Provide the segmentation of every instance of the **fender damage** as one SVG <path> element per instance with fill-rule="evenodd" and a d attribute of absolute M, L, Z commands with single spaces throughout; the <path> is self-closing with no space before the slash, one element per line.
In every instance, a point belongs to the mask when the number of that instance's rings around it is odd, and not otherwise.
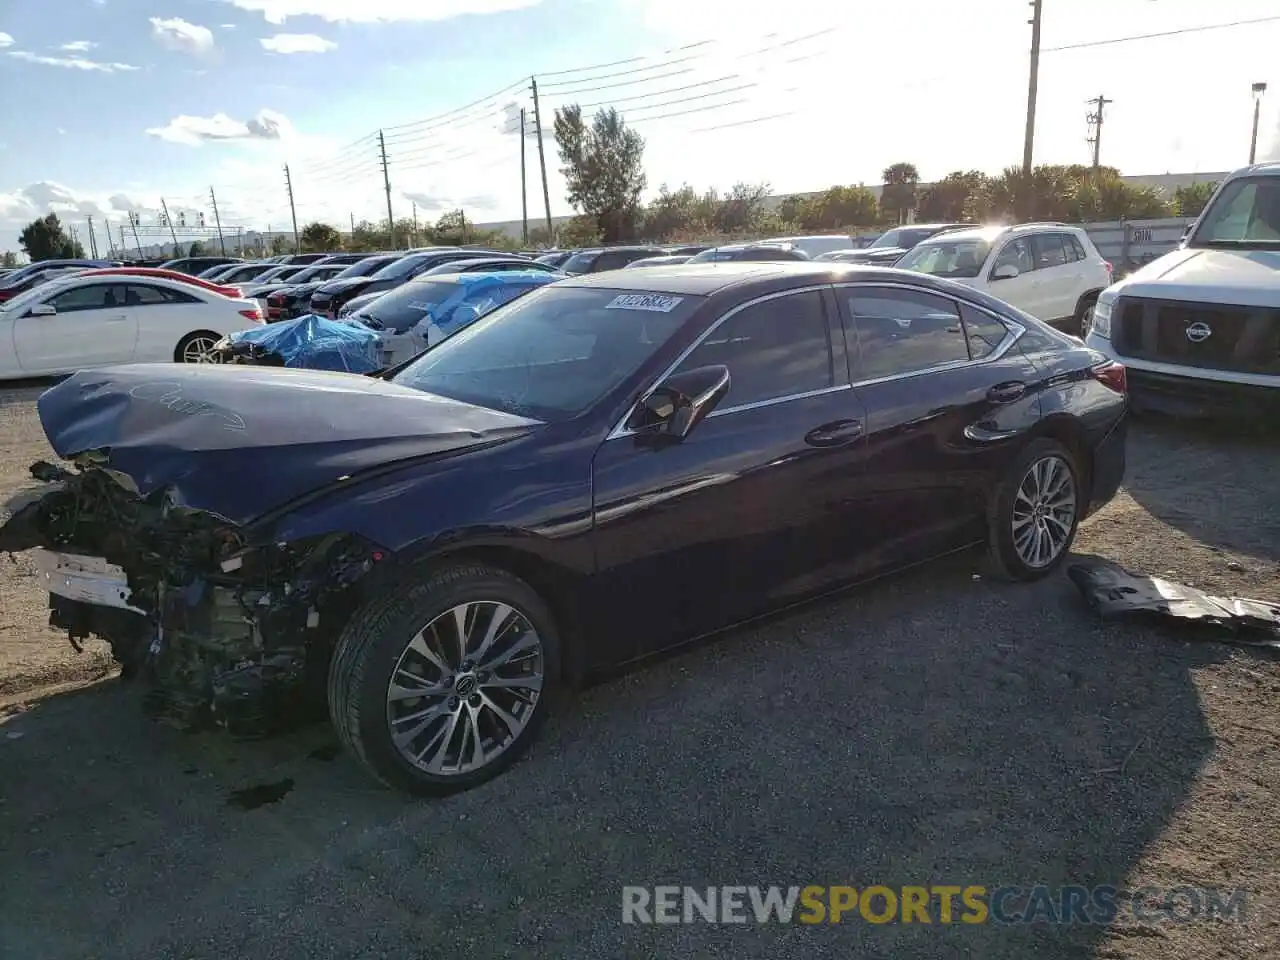
<path fill-rule="evenodd" d="M 73 469 L 38 462 L 31 467 L 36 486 L 5 504 L 10 518 L 0 528 L 0 552 L 37 551 L 50 591 L 50 624 L 67 632 L 73 644 L 92 634 L 108 641 L 125 677 L 146 680 L 153 714 L 188 729 L 215 723 L 241 736 L 261 736 L 289 725 L 322 702 L 330 650 L 355 606 L 393 565 L 386 551 L 350 532 L 336 532 L 301 541 L 275 542 L 262 518 L 289 508 L 290 502 L 343 487 L 390 465 L 428 460 L 522 435 L 532 423 L 355 376 L 297 377 L 293 371 L 238 377 L 236 368 L 181 368 L 158 377 L 153 368 L 125 367 L 78 374 L 43 394 L 38 406 L 50 443 Z"/>

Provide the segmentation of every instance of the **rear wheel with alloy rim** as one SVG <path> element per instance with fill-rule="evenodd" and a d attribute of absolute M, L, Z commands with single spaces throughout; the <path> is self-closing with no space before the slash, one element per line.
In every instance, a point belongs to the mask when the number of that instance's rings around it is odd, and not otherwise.
<path fill-rule="evenodd" d="M 1058 441 L 1046 438 L 1035 441 L 1015 460 L 995 494 L 989 516 L 989 549 L 995 572 L 1007 579 L 1028 581 L 1041 578 L 1056 569 L 1068 555 L 1077 529 L 1084 497 L 1080 469 L 1072 452 Z"/>
<path fill-rule="evenodd" d="M 388 785 L 424 794 L 443 794 L 474 786 L 502 772 L 528 748 L 545 713 L 545 701 L 558 670 L 559 642 L 549 609 L 532 588 L 505 571 L 488 566 L 470 565 L 439 569 L 408 590 L 392 590 L 357 613 L 339 641 L 330 670 L 329 695 L 331 717 L 340 737 L 371 773 Z"/>
<path fill-rule="evenodd" d="M 222 363 L 222 357 L 213 349 L 221 338 L 217 334 L 206 331 L 200 331 L 189 334 L 180 341 L 175 351 L 175 361 L 182 363 Z"/>

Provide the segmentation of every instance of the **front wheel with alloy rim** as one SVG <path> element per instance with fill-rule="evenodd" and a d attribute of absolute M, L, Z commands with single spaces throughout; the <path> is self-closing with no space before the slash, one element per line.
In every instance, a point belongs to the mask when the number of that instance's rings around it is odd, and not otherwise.
<path fill-rule="evenodd" d="M 214 348 L 221 338 L 218 334 L 206 331 L 199 331 L 187 335 L 180 341 L 175 350 L 175 361 L 181 363 L 222 363 L 220 356 Z"/>
<path fill-rule="evenodd" d="M 357 612 L 339 639 L 329 671 L 329 713 L 340 738 L 373 775 L 387 785 L 421 794 L 441 795 L 475 786 L 501 773 L 529 747 L 545 714 L 547 701 L 559 669 L 559 638 L 549 608 L 530 586 L 502 569 L 472 564 L 435 569 L 407 589 L 392 589 Z"/>
<path fill-rule="evenodd" d="M 1044 577 L 1057 568 L 1068 556 L 1078 525 L 1084 498 L 1081 481 L 1081 471 L 1073 453 L 1063 443 L 1047 438 L 1033 441 L 1013 463 L 994 494 L 989 515 L 989 550 L 994 572 L 1006 580 L 1029 581 Z"/>

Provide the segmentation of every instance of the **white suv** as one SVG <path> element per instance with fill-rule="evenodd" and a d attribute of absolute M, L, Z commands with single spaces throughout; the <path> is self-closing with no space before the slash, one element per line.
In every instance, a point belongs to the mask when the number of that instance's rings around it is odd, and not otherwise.
<path fill-rule="evenodd" d="M 1070 334 L 1082 334 L 1099 294 L 1112 283 L 1112 266 L 1104 260 L 1083 229 L 1059 223 L 1035 223 L 1004 227 L 981 227 L 949 231 L 920 243 L 893 266 L 949 279 L 988 293 Z"/>
<path fill-rule="evenodd" d="M 1221 415 L 1280 424 L 1280 162 L 1239 169 L 1223 181 L 1180 246 L 1105 290 L 1096 305 L 1086 343 L 1126 365 L 1133 409 L 1192 416 Z"/>

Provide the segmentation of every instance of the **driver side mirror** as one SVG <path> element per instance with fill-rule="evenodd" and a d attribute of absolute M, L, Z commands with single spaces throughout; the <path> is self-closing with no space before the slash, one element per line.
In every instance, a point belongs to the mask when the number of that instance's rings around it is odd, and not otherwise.
<path fill-rule="evenodd" d="M 1004 264 L 995 268 L 992 273 L 991 278 L 993 281 L 997 280 L 1012 279 L 1018 277 L 1020 274 L 1018 267 L 1012 264 Z"/>
<path fill-rule="evenodd" d="M 47 303 L 33 305 L 29 312 L 29 316 L 38 317 L 55 316 L 58 312 L 54 305 Z"/>
<path fill-rule="evenodd" d="M 731 381 L 729 369 L 723 365 L 711 365 L 672 375 L 641 400 L 627 423 L 629 429 L 659 434 L 677 441 L 685 438 L 701 420 L 708 415 L 729 391 Z"/>

